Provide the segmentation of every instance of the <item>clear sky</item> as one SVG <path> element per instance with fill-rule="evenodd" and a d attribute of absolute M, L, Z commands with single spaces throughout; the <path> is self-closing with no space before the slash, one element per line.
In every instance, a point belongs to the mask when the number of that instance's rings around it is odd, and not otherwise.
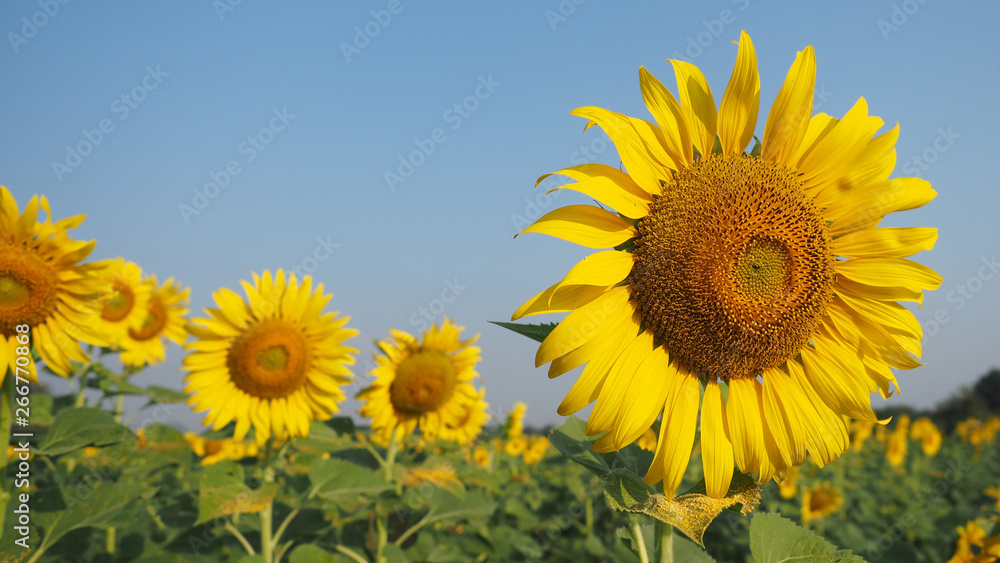
<path fill-rule="evenodd" d="M 641 64 L 677 93 L 668 57 L 689 59 L 702 69 L 719 101 L 732 70 L 741 28 L 749 31 L 758 53 L 762 106 L 757 133 L 797 51 L 813 44 L 818 64 L 816 110 L 840 117 L 863 95 L 872 114 L 900 127 L 896 175 L 929 179 L 939 195 L 929 206 L 888 219 L 886 225 L 939 227 L 938 247 L 916 257 L 945 277 L 941 290 L 929 293 L 917 316 L 925 324 L 924 367 L 898 374 L 904 394 L 888 403 L 928 406 L 1000 363 L 1000 271 L 1000 240 L 997 154 L 1000 3 L 987 1 L 885 0 L 814 4 L 741 0 L 677 3 L 546 0 L 535 2 L 265 2 L 258 0 L 127 2 L 7 0 L 0 9 L 0 128 L 0 179 L 22 204 L 35 193 L 48 195 L 56 218 L 88 214 L 76 237 L 98 240 L 93 259 L 124 256 L 162 279 L 173 276 L 191 288 L 193 313 L 212 305 L 211 293 L 258 272 L 281 267 L 310 273 L 334 294 L 330 307 L 353 317 L 350 326 L 360 329 L 358 375 L 370 368 L 373 344 L 393 327 L 414 332 L 445 314 L 481 336 L 481 375 L 495 413 L 505 413 L 518 399 L 527 403 L 530 424 L 557 423 L 556 407 L 575 379 L 577 371 L 551 381 L 533 365 L 535 343 L 486 322 L 506 319 L 525 300 L 562 277 L 589 250 L 542 235 L 512 236 L 539 213 L 582 199 L 569 192 L 548 201 L 533 186 L 537 176 L 586 161 L 619 165 L 616 152 L 598 128 L 583 132 L 584 121 L 567 113 L 578 106 L 594 105 L 649 119 L 637 84 Z M 181 348 L 170 346 L 167 363 L 147 370 L 139 381 L 181 388 Z M 180 412 L 170 422 L 191 427 L 199 418 Z"/>

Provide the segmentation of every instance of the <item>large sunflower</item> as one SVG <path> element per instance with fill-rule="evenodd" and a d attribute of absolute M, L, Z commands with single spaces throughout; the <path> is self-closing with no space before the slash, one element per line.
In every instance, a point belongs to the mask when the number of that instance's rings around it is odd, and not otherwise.
<path fill-rule="evenodd" d="M 155 276 L 149 276 L 144 280 L 151 292 L 146 308 L 144 320 L 137 328 L 130 328 L 118 344 L 122 347 L 121 360 L 123 364 L 137 366 L 157 363 L 165 359 L 164 337 L 182 346 L 188 336 L 184 328 L 184 317 L 188 311 L 186 307 L 189 297 L 189 288 L 181 289 L 181 285 L 170 278 L 159 287 Z"/>
<path fill-rule="evenodd" d="M 377 366 L 370 371 L 377 379 L 357 396 L 365 401 L 358 413 L 372 419 L 372 434 L 382 443 L 388 443 L 394 434 L 400 439 L 412 433 L 419 426 L 424 438 L 431 440 L 440 438 L 463 444 L 471 443 L 479 433 L 488 418 L 483 390 L 477 391 L 472 382 L 478 375 L 475 369 L 480 349 L 472 345 L 479 337 L 461 341 L 458 336 L 465 329 L 445 318 L 440 328 L 436 324 L 425 330 L 421 342 L 404 331 L 390 330 L 392 337 L 377 343 L 383 355 L 376 356 Z"/>
<path fill-rule="evenodd" d="M 248 301 L 225 287 L 212 294 L 219 309 L 206 309 L 211 318 L 195 319 L 188 329 L 197 339 L 187 346 L 194 351 L 184 359 L 183 366 L 187 371 L 185 392 L 192 393 L 189 402 L 196 412 L 209 411 L 204 420 L 216 431 L 235 420 L 234 440 L 242 440 L 253 426 L 258 445 L 272 436 L 279 440 L 308 434 L 310 421 L 331 418 L 344 396 L 340 386 L 350 381 L 352 374 L 346 366 L 353 364 L 357 350 L 342 343 L 358 331 L 344 327 L 350 317 L 337 317 L 337 313 L 322 313 L 331 296 L 323 293 L 322 283 L 313 290 L 311 276 L 305 276 L 300 286 L 294 274 L 288 279 L 280 268 L 274 278 L 268 270 L 261 277 L 253 273 L 254 283 L 242 282 Z"/>
<path fill-rule="evenodd" d="M 105 286 L 97 275 L 107 266 L 106 262 L 81 263 L 93 250 L 95 242 L 76 241 L 69 238 L 67 231 L 78 227 L 85 218 L 84 214 L 53 222 L 48 202 L 44 196 L 31 197 L 21 215 L 16 201 L 8 189 L 0 185 L 0 374 L 16 371 L 19 326 L 26 325 L 30 328 L 31 340 L 45 364 L 54 373 L 65 376 L 71 372 L 71 361 L 84 362 L 88 359 L 80 345 L 80 341 L 103 346 L 109 345 L 107 339 L 93 329 L 89 321 Z M 29 353 L 28 373 L 33 379 L 37 372 Z M 44 221 L 40 221 L 38 215 L 40 209 L 45 215 Z"/>
<path fill-rule="evenodd" d="M 680 102 L 655 78 L 640 67 L 641 92 L 656 124 L 591 106 L 571 112 L 603 128 L 616 145 L 625 170 L 587 163 L 555 172 L 576 181 L 558 188 L 576 190 L 618 211 L 576 204 L 549 212 L 523 231 L 549 234 L 591 248 L 615 248 L 587 256 L 559 282 L 525 303 L 512 317 L 571 311 L 538 348 L 536 365 L 550 362 L 550 378 L 588 364 L 558 410 L 566 416 L 597 400 L 586 426 L 591 435 L 607 431 L 594 448 L 613 451 L 635 441 L 663 412 L 654 460 L 644 479 L 651 484 L 662 480 L 666 494 L 674 494 L 684 473 L 699 424 L 707 491 L 716 498 L 727 493 L 734 465 L 763 482 L 804 461 L 807 453 L 822 467 L 849 446 L 845 417 L 875 421 L 869 393 L 891 394 L 896 380 L 890 368 L 916 368 L 922 334 L 919 322 L 896 301 L 922 301 L 923 290 L 939 287 L 941 278 L 930 269 L 905 258 L 933 246 L 938 232 L 928 228 L 875 228 L 886 214 L 922 206 L 936 196 L 927 181 L 916 178 L 887 179 L 894 167 L 898 127 L 876 136 L 884 121 L 869 115 L 863 98 L 841 119 L 811 112 L 816 69 L 812 46 L 799 52 L 772 107 L 759 145 L 745 153 L 758 121 L 759 81 L 753 44 L 745 32 L 741 35 L 735 68 L 718 110 L 704 75 L 692 64 L 672 60 L 680 94 Z"/>

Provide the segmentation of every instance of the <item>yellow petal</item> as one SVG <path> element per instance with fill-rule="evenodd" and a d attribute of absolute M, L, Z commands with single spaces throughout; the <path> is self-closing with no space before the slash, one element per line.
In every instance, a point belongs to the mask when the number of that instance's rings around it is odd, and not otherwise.
<path fill-rule="evenodd" d="M 798 161 L 794 168 L 800 173 L 799 178 L 806 190 L 820 190 L 840 180 L 849 174 L 856 159 L 862 154 L 876 132 L 884 123 L 880 118 L 869 116 L 867 102 L 861 98 L 829 132 L 815 143 Z"/>
<path fill-rule="evenodd" d="M 816 72 L 815 58 L 812 46 L 808 46 L 797 54 L 796 59 L 789 70 L 784 83 L 775 100 L 768 115 L 762 142 L 762 158 L 776 163 L 784 167 L 790 168 L 796 163 L 793 159 L 806 134 L 811 116 Z"/>
<path fill-rule="evenodd" d="M 652 464 L 644 479 L 648 483 L 652 484 L 662 479 L 664 494 L 669 498 L 673 497 L 682 480 L 690 458 L 696 430 L 699 402 L 699 388 L 698 379 L 690 375 L 686 370 L 678 369 L 678 377 L 671 378 L 671 388 L 667 395 L 659 436 L 659 440 Z"/>
<path fill-rule="evenodd" d="M 806 439 L 806 448 L 814 463 L 821 467 L 829 463 L 845 451 L 849 442 L 847 430 L 842 417 L 833 412 L 821 399 L 806 378 L 804 370 L 797 362 L 790 360 L 786 363 L 792 380 L 786 389 L 792 399 L 785 403 L 798 413 L 802 421 Z"/>
<path fill-rule="evenodd" d="M 728 155 L 741 153 L 753 137 L 759 109 L 760 84 L 754 47 L 748 34 L 742 30 L 739 43 L 736 63 L 719 108 L 718 124 L 719 134 L 723 154 Z"/>
<path fill-rule="evenodd" d="M 625 309 L 633 309 L 629 302 L 629 290 L 627 285 L 610 289 L 593 301 L 569 313 L 564 320 L 557 325 L 541 344 L 536 354 L 536 367 L 574 350 L 593 338 L 599 325 L 607 321 L 609 317 L 620 313 Z"/>
<path fill-rule="evenodd" d="M 632 311 L 627 321 L 619 325 L 619 329 L 606 335 L 607 340 L 601 343 L 601 347 L 586 366 L 575 384 L 557 409 L 558 414 L 565 416 L 576 412 L 596 400 L 612 366 L 628 344 L 634 340 L 638 333 L 641 320 L 638 311 Z M 596 338 L 591 342 L 598 343 Z"/>
<path fill-rule="evenodd" d="M 635 311 L 626 308 L 613 315 L 609 316 L 608 320 L 600 325 L 591 340 L 567 354 L 558 357 L 552 360 L 548 373 L 549 378 L 553 378 L 563 374 L 593 359 L 601 357 L 611 352 L 619 341 L 627 335 L 630 339 L 638 334 L 638 323 L 631 321 Z M 590 391 L 587 391 L 586 398 L 590 397 Z M 580 407 L 589 404 L 589 400 Z"/>
<path fill-rule="evenodd" d="M 920 251 L 932 249 L 937 239 L 938 232 L 936 228 L 926 228 L 911 227 L 907 228 L 875 228 L 853 232 L 833 240 L 833 249 L 836 255 L 848 258 L 902 258 L 910 256 Z"/>
<path fill-rule="evenodd" d="M 601 127 L 613 142 L 628 173 L 639 187 L 650 194 L 659 195 L 662 191 L 662 184 L 672 179 L 671 170 L 676 169 L 676 165 L 663 149 L 665 141 L 659 129 L 652 123 L 600 108 L 589 106 L 576 109 L 569 113 L 590 120 L 585 130 L 595 124 Z"/>
<path fill-rule="evenodd" d="M 942 277 L 928 267 L 906 259 L 898 258 L 864 258 L 837 262 L 836 267 L 838 276 L 844 276 L 854 281 L 871 286 L 888 287 L 901 287 L 916 291 L 923 289 L 937 289 L 942 281 Z"/>
<path fill-rule="evenodd" d="M 765 455 L 763 438 L 762 416 L 758 404 L 759 384 L 756 379 L 741 378 L 729 380 L 729 390 L 726 408 L 729 436 L 730 441 L 733 445 L 736 464 L 743 473 L 754 473 L 760 470 L 761 458 Z"/>
<path fill-rule="evenodd" d="M 565 285 L 560 282 L 543 291 L 522 305 L 512 316 L 511 320 L 517 320 L 524 317 L 539 314 L 569 311 L 580 307 L 589 303 L 601 295 L 611 284 L 604 286 L 582 285 Z"/>
<path fill-rule="evenodd" d="M 647 215 L 652 196 L 643 190 L 624 172 L 603 164 L 583 164 L 541 176 L 535 185 L 554 174 L 566 176 L 577 181 L 551 189 L 547 193 L 563 189 L 570 189 L 587 195 L 611 207 L 626 217 L 638 219 Z"/>
<path fill-rule="evenodd" d="M 659 126 L 666 143 L 664 148 L 673 161 L 679 166 L 687 165 L 693 161 L 693 148 L 687 124 L 680 106 L 674 97 L 663 85 L 660 81 L 647 71 L 644 67 L 640 67 L 640 86 L 643 98 L 647 107 Z"/>
<path fill-rule="evenodd" d="M 875 422 L 879 421 L 870 407 L 870 391 L 866 379 L 852 362 L 844 360 L 840 354 L 835 354 L 838 345 L 824 342 L 817 335 L 814 339 L 817 349 L 803 348 L 801 354 L 804 364 L 806 377 L 826 405 L 838 413 L 857 419 L 863 419 Z"/>
<path fill-rule="evenodd" d="M 917 208 L 922 206 L 934 199 L 936 192 L 931 188 L 930 183 L 919 178 L 897 178 L 871 185 L 863 189 L 849 191 L 841 198 L 827 205 L 823 212 L 825 218 L 832 221 L 830 228 L 831 235 L 838 236 L 875 226 L 889 213 Z"/>
<path fill-rule="evenodd" d="M 727 493 L 732 479 L 734 464 L 734 457 L 732 445 L 727 437 L 725 407 L 718 382 L 713 379 L 706 383 L 702 400 L 701 421 L 701 444 L 703 467 L 707 494 L 714 498 L 723 498 Z"/>
<path fill-rule="evenodd" d="M 789 407 L 789 402 L 795 400 L 791 388 L 791 379 L 789 375 L 775 368 L 763 371 L 763 412 L 766 423 L 777 449 L 769 454 L 773 460 L 781 459 L 783 467 L 803 464 L 806 454 L 804 424 Z"/>
<path fill-rule="evenodd" d="M 669 384 L 669 378 L 679 376 L 670 368 L 669 355 L 662 346 L 653 349 L 636 369 L 626 390 L 615 419 L 616 426 L 611 433 L 617 450 L 637 440 L 653 423 L 662 410 Z"/>
<path fill-rule="evenodd" d="M 616 215 L 597 207 L 588 205 L 570 205 L 549 212 L 518 234 L 533 232 L 546 234 L 590 248 L 612 248 L 638 235 L 636 229 Z"/>
<path fill-rule="evenodd" d="M 708 83 L 701 71 L 693 64 L 678 60 L 669 60 L 673 66 L 678 86 L 681 104 L 692 140 L 700 155 L 705 156 L 710 155 L 716 136 L 717 112 L 715 102 Z"/>
<path fill-rule="evenodd" d="M 639 377 L 639 367 L 643 362 L 653 351 L 653 334 L 649 331 L 645 331 L 637 336 L 625 349 L 615 362 L 610 371 L 595 405 L 588 420 L 586 431 L 588 435 L 593 435 L 606 430 L 614 430 L 620 421 L 618 417 L 626 392 L 634 378 Z"/>

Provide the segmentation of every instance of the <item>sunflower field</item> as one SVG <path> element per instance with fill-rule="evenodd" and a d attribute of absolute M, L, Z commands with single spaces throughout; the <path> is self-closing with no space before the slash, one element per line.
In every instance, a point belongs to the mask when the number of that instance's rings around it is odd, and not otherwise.
<path fill-rule="evenodd" d="M 162 282 L 129 259 L 89 260 L 96 243 L 73 238 L 85 216 L 58 218 L 45 195 L 20 200 L 0 186 L 0 431 L 10 436 L 0 498 L 0 556 L 6 562 L 344 562 L 587 561 L 920 562 L 987 563 L 1000 560 L 1000 373 L 991 373 L 976 386 L 979 403 L 956 401 L 938 412 L 875 412 L 870 399 L 897 393 L 896 371 L 919 368 L 924 329 L 908 307 L 942 284 L 941 276 L 912 257 L 935 246 L 937 228 L 879 226 L 888 214 L 923 207 L 937 195 L 925 179 L 893 176 L 898 127 L 879 133 L 884 123 L 861 97 L 841 119 L 813 111 L 816 63 L 812 46 L 797 53 L 757 139 L 760 86 L 755 45 L 743 31 L 732 76 L 717 106 L 704 74 L 692 63 L 673 61 L 678 95 L 641 67 L 640 92 L 654 122 L 587 105 L 571 113 L 604 130 L 619 151 L 622 167 L 585 163 L 551 173 L 573 181 L 555 188 L 579 191 L 598 204 L 556 207 L 517 234 L 548 234 L 596 251 L 496 324 L 538 342 L 535 367 L 547 365 L 549 378 L 575 373 L 573 387 L 555 410 L 566 419 L 556 428 L 529 428 L 524 403 L 492 406 L 477 367 L 485 352 L 475 335 L 447 316 L 416 335 L 392 328 L 378 339 L 372 364 L 360 386 L 352 317 L 329 307 L 333 294 L 313 277 L 275 268 L 214 290 L 210 309 L 189 312 L 190 288 L 170 277 Z M 173 352 L 183 347 L 182 389 L 143 384 L 138 375 Z M 204 415 L 202 432 L 183 432 L 164 422 L 184 405 Z M 529 324 L 525 317 L 567 312 L 559 322 Z M 73 392 L 59 395 L 38 377 L 64 381 Z M 351 393 L 362 405 L 353 413 L 341 408 Z M 138 399 L 144 406 L 126 413 L 124 403 Z"/>

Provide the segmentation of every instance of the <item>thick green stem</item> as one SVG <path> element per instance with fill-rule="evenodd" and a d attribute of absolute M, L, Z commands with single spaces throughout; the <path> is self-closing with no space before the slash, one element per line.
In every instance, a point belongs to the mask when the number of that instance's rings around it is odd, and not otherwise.
<path fill-rule="evenodd" d="M 634 546 L 639 555 L 641 563 L 650 563 L 641 528 L 640 522 L 638 517 L 632 515 L 630 530 Z"/>
<path fill-rule="evenodd" d="M 387 545 L 387 529 L 382 515 L 376 518 L 377 536 L 377 542 L 376 563 L 386 563 L 387 560 L 384 553 L 385 546 Z"/>
<path fill-rule="evenodd" d="M 123 410 L 124 394 L 119 393 L 117 399 L 116 407 L 114 413 L 115 421 L 120 423 Z"/>
<path fill-rule="evenodd" d="M 116 541 L 116 527 L 109 527 L 106 531 L 106 551 L 111 555 L 115 555 Z"/>
<path fill-rule="evenodd" d="M 272 533 L 273 501 L 260 513 L 261 527 L 261 551 L 263 558 L 266 563 L 273 563 L 273 559 L 274 543 Z"/>
<path fill-rule="evenodd" d="M 656 561 L 659 563 L 673 563 L 674 559 L 673 550 L 673 527 L 658 520 L 656 522 Z"/>
<path fill-rule="evenodd" d="M 273 499 L 260 514 L 261 530 L 261 553 L 263 558 L 266 563 L 273 563 L 275 542 L 273 535 Z M 273 440 L 266 444 L 265 454 L 263 462 L 263 479 L 264 483 L 273 483 L 275 480 L 275 470 L 273 466 L 276 452 Z"/>
<path fill-rule="evenodd" d="M 394 463 L 398 450 L 397 430 L 394 428 L 391 434 L 384 467 L 386 480 L 392 482 L 392 471 Z"/>

